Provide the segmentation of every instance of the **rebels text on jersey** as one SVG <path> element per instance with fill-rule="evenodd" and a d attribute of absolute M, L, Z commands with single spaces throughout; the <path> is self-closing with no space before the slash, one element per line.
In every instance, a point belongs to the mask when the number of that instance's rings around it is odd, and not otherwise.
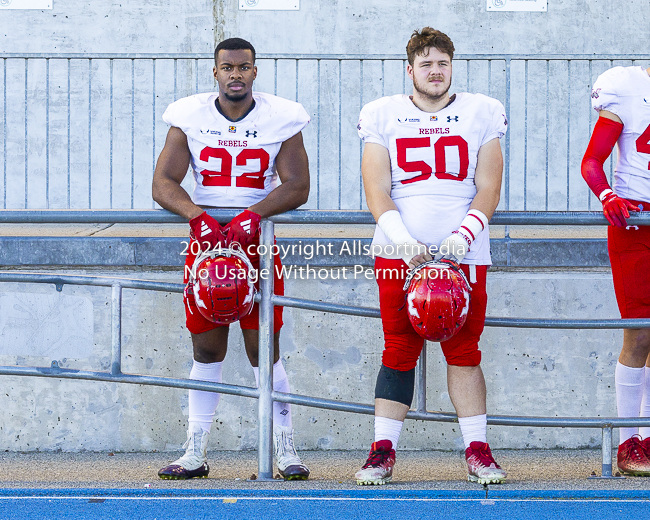
<path fill-rule="evenodd" d="M 615 114 L 622 120 L 624 128 L 617 141 L 618 155 L 613 190 L 621 197 L 634 200 L 650 201 L 650 77 L 644 68 L 637 66 L 632 67 L 614 67 L 601 74 L 594 84 L 591 96 L 592 107 L 597 111 L 606 110 Z"/>
<path fill-rule="evenodd" d="M 488 142 L 505 134 L 507 126 L 504 106 L 497 100 L 480 94 L 459 93 L 447 107 L 435 113 L 424 112 L 417 108 L 406 94 L 381 98 L 366 105 L 361 111 L 358 128 L 359 137 L 366 143 L 376 143 L 388 149 L 391 165 L 391 195 L 410 234 L 424 244 L 438 246 L 440 242 L 459 226 L 477 192 L 474 179 L 479 149 Z M 490 265 L 489 240 L 489 229 L 479 235 L 464 260 L 465 264 Z M 386 246 L 391 243 L 377 226 L 372 245 Z M 385 258 L 399 258 L 387 253 L 378 255 Z"/>
<path fill-rule="evenodd" d="M 311 120 L 302 105 L 270 94 L 253 92 L 255 106 L 247 116 L 236 122 L 230 121 L 217 110 L 215 103 L 219 93 L 205 93 L 183 98 L 169 105 L 162 118 L 170 126 L 178 127 L 186 134 L 191 155 L 191 165 L 195 182 L 192 197 L 193 202 L 198 205 L 221 207 L 248 207 L 264 199 L 279 183 L 275 165 L 275 159 L 283 142 L 302 131 Z"/>

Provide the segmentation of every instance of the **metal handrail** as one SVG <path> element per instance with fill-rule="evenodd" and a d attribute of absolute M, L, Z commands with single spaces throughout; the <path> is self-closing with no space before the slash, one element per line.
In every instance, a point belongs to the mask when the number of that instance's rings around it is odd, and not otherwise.
<path fill-rule="evenodd" d="M 187 220 L 167 210 L 160 209 L 156 210 L 46 210 L 18 209 L 16 210 L 0 210 L 0 224 L 14 223 L 83 224 L 93 223 L 120 224 L 187 224 Z M 545 225 L 554 226 L 559 225 L 584 226 L 605 225 L 609 224 L 601 211 L 496 211 L 490 221 L 490 225 Z M 324 224 L 328 225 L 345 224 L 376 224 L 370 211 L 356 210 L 294 210 L 270 217 L 270 221 L 281 224 Z M 206 211 L 221 222 L 227 222 L 242 211 L 237 209 L 210 209 Z M 631 225 L 650 225 L 650 212 L 631 213 L 627 222 Z"/>
<path fill-rule="evenodd" d="M 63 285 L 82 285 L 111 287 L 119 284 L 122 288 L 178 293 L 182 293 L 186 285 L 164 282 L 159 282 L 126 278 L 101 277 L 80 275 L 66 275 L 23 272 L 12 272 L 0 272 L 0 282 L 29 283 L 45 283 L 54 284 L 60 291 Z M 629 329 L 650 328 L 650 319 L 589 319 L 581 320 L 559 319 L 548 319 L 542 318 L 536 319 L 509 317 L 487 317 L 484 324 L 489 327 L 517 328 L 564 329 L 616 329 L 625 328 Z M 273 304 L 279 306 L 364 317 L 380 318 L 380 310 L 376 308 L 354 306 L 282 296 L 273 295 L 272 300 Z M 258 293 L 255 299 L 259 302 L 261 298 Z"/>

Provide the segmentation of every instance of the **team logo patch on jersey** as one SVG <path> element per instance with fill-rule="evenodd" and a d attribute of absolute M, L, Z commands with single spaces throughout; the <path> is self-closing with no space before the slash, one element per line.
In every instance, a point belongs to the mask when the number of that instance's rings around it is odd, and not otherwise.
<path fill-rule="evenodd" d="M 430 116 L 430 121 L 437 121 L 438 119 L 438 117 L 436 116 Z"/>
<path fill-rule="evenodd" d="M 230 133 L 236 133 L 236 126 L 229 126 L 229 129 L 228 129 Z"/>
<path fill-rule="evenodd" d="M 599 93 L 601 90 L 601 88 L 597 88 L 599 89 L 592 90 L 591 98 L 598 99 L 599 97 Z"/>
<path fill-rule="evenodd" d="M 419 123 L 421 119 L 417 118 L 397 118 L 398 122 L 403 124 L 404 123 Z"/>

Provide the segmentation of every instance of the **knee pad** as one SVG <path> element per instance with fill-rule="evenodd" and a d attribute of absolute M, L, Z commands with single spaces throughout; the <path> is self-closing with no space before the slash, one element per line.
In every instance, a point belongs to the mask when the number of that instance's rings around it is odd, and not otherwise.
<path fill-rule="evenodd" d="M 387 367 L 382 364 L 377 379 L 375 394 L 375 398 L 378 398 L 402 403 L 410 407 L 412 403 L 414 393 L 415 373 L 415 369 L 404 371 L 400 371 Z"/>

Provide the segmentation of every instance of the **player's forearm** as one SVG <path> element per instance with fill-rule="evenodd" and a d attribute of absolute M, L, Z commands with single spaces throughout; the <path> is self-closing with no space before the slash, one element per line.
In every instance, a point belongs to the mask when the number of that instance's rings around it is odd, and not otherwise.
<path fill-rule="evenodd" d="M 413 246 L 418 246 L 418 241 L 412 236 L 404 224 L 402 217 L 394 202 L 388 193 L 382 189 L 373 185 L 370 189 L 366 189 L 367 204 L 376 221 L 379 228 L 392 243 L 398 246 L 403 246 L 400 252 L 403 260 L 408 266 L 414 257 L 422 252 Z"/>
<path fill-rule="evenodd" d="M 499 202 L 502 182 L 503 168 L 503 158 L 499 140 L 495 138 L 483 145 L 479 150 L 474 180 L 476 186 L 477 192 L 470 206 L 470 210 L 474 209 L 483 213 L 488 220 L 491 218 Z"/>
<path fill-rule="evenodd" d="M 383 192 L 378 192 L 372 193 L 371 190 L 366 190 L 366 201 L 369 209 L 376 221 L 378 221 L 382 214 L 392 210 L 398 210 L 394 202 L 389 195 Z"/>
<path fill-rule="evenodd" d="M 309 195 L 309 183 L 307 179 L 307 182 L 296 182 L 290 181 L 284 182 L 270 193 L 266 198 L 250 207 L 249 210 L 258 214 L 264 218 L 295 209 L 306 203 Z"/>
<path fill-rule="evenodd" d="M 193 203 L 189 195 L 180 185 L 169 179 L 157 179 L 153 184 L 152 192 L 153 198 L 160 206 L 185 218 L 189 221 L 203 212 L 202 208 Z"/>
<path fill-rule="evenodd" d="M 479 190 L 473 200 L 470 206 L 470 210 L 475 209 L 480 211 L 490 220 L 497 207 L 500 199 L 500 188 L 498 191 L 494 188 L 485 188 Z"/>
<path fill-rule="evenodd" d="M 581 171 L 583 178 L 593 193 L 598 197 L 606 190 L 611 190 L 610 186 L 603 168 L 603 163 L 596 159 L 585 155 L 581 165 Z"/>
<path fill-rule="evenodd" d="M 606 117 L 601 116 L 597 121 L 587 149 L 583 158 L 581 166 L 581 172 L 583 177 L 594 194 L 600 198 L 604 191 L 611 189 L 604 170 L 603 165 L 609 156 L 623 129 L 623 124 Z"/>

